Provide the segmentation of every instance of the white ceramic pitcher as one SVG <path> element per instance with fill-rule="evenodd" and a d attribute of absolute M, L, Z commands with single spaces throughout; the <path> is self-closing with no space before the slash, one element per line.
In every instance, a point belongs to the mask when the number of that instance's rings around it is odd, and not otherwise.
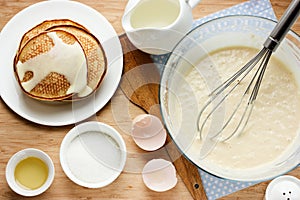
<path fill-rule="evenodd" d="M 125 9 L 122 21 L 122 25 L 130 41 L 139 49 L 147 53 L 157 55 L 170 52 L 179 41 L 191 29 L 193 20 L 192 10 L 201 0 L 129 0 Z"/>

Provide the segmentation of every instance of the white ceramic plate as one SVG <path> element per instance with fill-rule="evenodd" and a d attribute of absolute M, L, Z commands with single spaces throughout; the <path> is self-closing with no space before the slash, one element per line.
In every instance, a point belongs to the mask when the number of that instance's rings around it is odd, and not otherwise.
<path fill-rule="evenodd" d="M 28 7 L 17 14 L 8 22 L 1 32 L 0 39 L 0 64 L 1 68 L 0 79 L 0 93 L 3 100 L 14 112 L 26 119 L 39 124 L 54 126 L 59 126 L 71 124 L 81 121 L 91 116 L 101 109 L 110 99 L 116 90 L 120 81 L 123 68 L 123 55 L 121 45 L 117 34 L 109 22 L 97 11 L 81 3 L 70 1 L 45 1 Z M 104 79 L 98 91 L 88 99 L 74 103 L 50 104 L 34 100 L 24 95 L 21 90 L 15 79 L 13 71 L 13 60 L 20 41 L 23 34 L 31 28 L 40 23 L 46 20 L 53 19 L 63 19 L 63 18 L 72 20 L 81 24 L 91 31 L 100 41 L 106 54 L 108 63 L 108 69 Z"/>

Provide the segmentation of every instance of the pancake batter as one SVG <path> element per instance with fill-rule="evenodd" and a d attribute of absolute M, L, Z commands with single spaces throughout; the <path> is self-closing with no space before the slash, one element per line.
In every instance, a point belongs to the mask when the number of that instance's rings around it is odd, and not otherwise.
<path fill-rule="evenodd" d="M 271 162 L 277 159 L 294 144 L 295 138 L 298 137 L 300 117 L 300 96 L 299 87 L 293 74 L 287 67 L 273 56 L 267 67 L 250 119 L 243 133 L 238 136 L 235 136 L 225 142 L 219 142 L 207 157 L 203 160 L 199 161 L 199 154 L 203 140 L 199 138 L 198 132 L 192 144 L 188 149 L 188 153 L 197 162 L 204 162 L 214 167 L 224 170 L 236 169 L 241 170 L 258 167 Z M 186 73 L 183 81 L 174 92 L 176 96 L 177 100 L 174 99 L 171 107 L 173 113 L 177 113 L 176 119 L 178 123 L 182 125 L 182 120 L 190 117 L 186 113 L 191 112 L 198 113 L 205 103 L 208 98 L 208 94 L 212 91 L 212 84 L 216 87 L 230 76 L 257 54 L 258 50 L 246 47 L 231 47 L 233 48 L 220 49 L 211 53 L 209 57 L 200 60 L 196 67 Z M 240 84 L 226 103 L 225 112 L 227 115 L 232 111 L 234 106 L 240 99 L 252 76 L 248 75 L 248 79 Z M 194 106 L 183 106 L 191 102 L 189 98 L 196 98 L 198 109 L 197 111 Z M 192 128 L 184 127 L 186 134 L 195 133 L 195 127 Z M 230 132 L 226 130 L 221 134 L 226 136 Z M 240 113 L 235 117 L 240 118 Z M 250 71 L 255 73 L 256 69 Z M 208 130 L 204 128 L 204 133 Z M 230 126 L 235 125 L 232 122 Z M 214 66 L 211 65 L 213 60 Z M 238 121 L 233 119 L 234 122 Z"/>

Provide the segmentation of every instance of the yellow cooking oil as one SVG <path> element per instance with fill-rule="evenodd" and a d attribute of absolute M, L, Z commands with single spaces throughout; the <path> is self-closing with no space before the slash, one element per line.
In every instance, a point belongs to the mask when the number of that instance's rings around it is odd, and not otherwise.
<path fill-rule="evenodd" d="M 177 18 L 180 12 L 180 8 L 179 1 L 177 0 L 141 0 L 141 1 L 132 11 L 131 17 L 130 20 L 131 26 L 134 28 L 160 28 L 165 27 L 173 23 Z"/>
<path fill-rule="evenodd" d="M 16 166 L 14 173 L 15 179 L 18 184 L 22 187 L 29 190 L 32 190 L 40 188 L 46 181 L 48 176 L 48 168 L 45 162 L 38 158 L 34 157 L 27 157 L 19 162 Z"/>

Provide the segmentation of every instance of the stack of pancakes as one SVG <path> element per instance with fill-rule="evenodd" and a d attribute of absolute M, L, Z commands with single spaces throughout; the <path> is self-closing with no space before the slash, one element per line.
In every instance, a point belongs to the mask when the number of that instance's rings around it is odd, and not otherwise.
<path fill-rule="evenodd" d="M 85 98 L 94 93 L 100 85 L 107 70 L 107 62 L 105 54 L 99 41 L 91 32 L 81 25 L 68 19 L 60 19 L 56 20 L 47 20 L 36 26 L 24 34 L 21 40 L 14 62 L 14 71 L 16 78 L 24 93 L 35 99 L 46 101 L 71 101 Z M 61 46 L 66 47 L 60 52 L 63 54 L 68 54 L 64 51 L 70 49 L 73 51 L 83 51 L 81 52 L 69 52 L 70 56 L 59 55 Z M 54 35 L 61 44 L 56 46 Z M 81 67 L 75 67 L 77 60 L 83 62 L 77 64 Z M 81 54 L 83 59 L 76 58 Z M 49 53 L 54 50 L 57 54 Z M 53 65 L 51 59 L 56 60 Z M 75 66 L 63 66 L 67 64 Z M 81 87 L 83 83 L 86 87 Z M 25 87 L 26 84 L 31 87 Z M 79 88 L 79 91 L 73 88 Z M 39 76 L 38 82 L 36 77 Z M 51 58 L 51 56 L 57 58 Z M 30 68 L 32 64 L 32 69 Z"/>

